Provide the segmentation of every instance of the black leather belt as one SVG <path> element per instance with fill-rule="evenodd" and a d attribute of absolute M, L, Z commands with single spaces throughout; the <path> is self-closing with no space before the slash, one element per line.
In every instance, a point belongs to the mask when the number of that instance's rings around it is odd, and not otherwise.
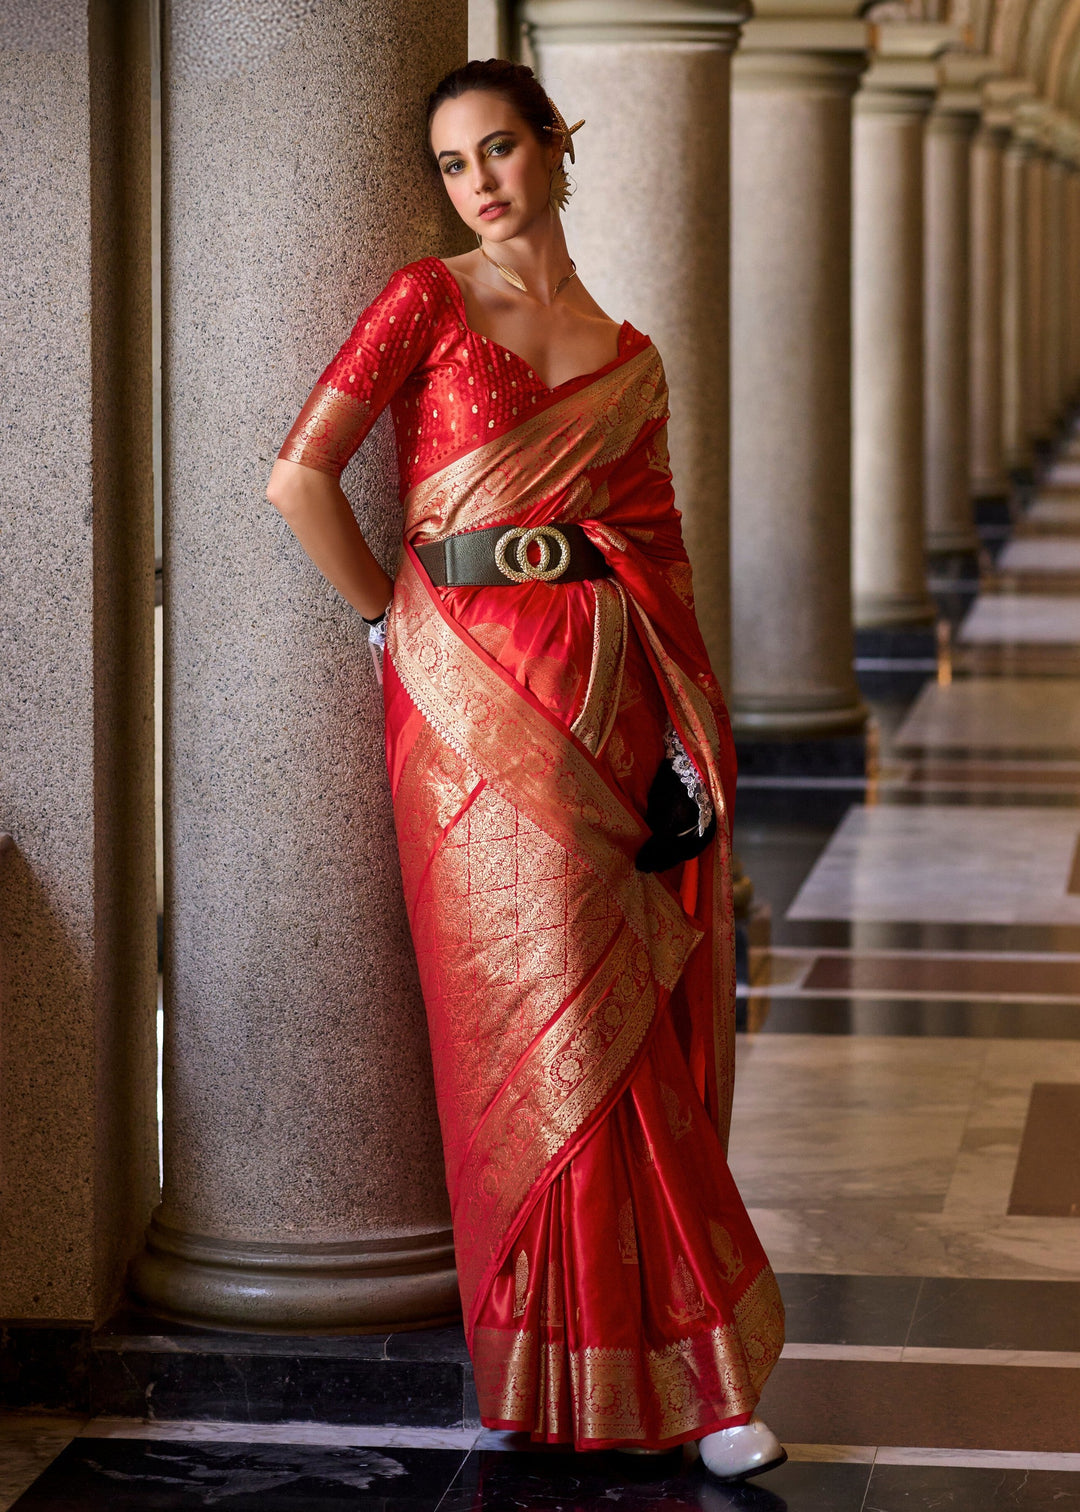
<path fill-rule="evenodd" d="M 414 549 L 434 586 L 490 586 L 531 581 L 562 582 L 578 581 L 608 575 L 610 569 L 603 554 L 588 538 L 580 525 L 570 524 L 508 527 L 504 524 L 474 531 L 459 533 Z"/>

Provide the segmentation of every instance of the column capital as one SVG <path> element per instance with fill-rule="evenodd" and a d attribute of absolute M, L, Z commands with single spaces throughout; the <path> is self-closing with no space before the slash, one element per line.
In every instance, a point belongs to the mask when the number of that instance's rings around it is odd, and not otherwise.
<path fill-rule="evenodd" d="M 1037 156 L 1040 127 L 1040 117 L 1037 107 L 1033 112 L 1031 108 L 1038 105 L 1034 87 L 1029 81 L 1010 79 L 990 82 L 986 90 L 989 111 L 1007 123 L 1010 135 L 1006 145 L 1006 154 L 1026 160 Z"/>
<path fill-rule="evenodd" d="M 1018 101 L 1014 115 L 1014 137 L 1025 144 L 1029 155 L 1049 156 L 1051 151 L 1049 135 L 1054 111 L 1048 102 L 1036 96 L 1029 96 Z"/>
<path fill-rule="evenodd" d="M 1076 120 L 1062 111 L 1054 110 L 1048 121 L 1047 135 L 1054 161 L 1065 167 L 1075 160 L 1080 146 L 1080 129 Z"/>
<path fill-rule="evenodd" d="M 872 60 L 854 104 L 860 114 L 923 115 L 930 110 L 939 87 L 939 78 L 936 60 L 946 49 L 959 41 L 959 31 L 945 24 L 900 23 L 871 25 L 870 36 L 873 48 Z"/>
<path fill-rule="evenodd" d="M 998 61 L 981 54 L 957 51 L 945 53 L 939 64 L 939 92 L 928 124 L 931 130 L 949 134 L 973 134 L 981 120 L 984 107 L 983 92 L 987 82 L 1003 73 Z"/>
<path fill-rule="evenodd" d="M 1018 109 L 1024 101 L 1034 98 L 1036 93 L 1035 86 L 1030 80 L 1013 77 L 994 77 L 987 80 L 983 87 L 983 116 L 985 125 L 1002 125 L 1011 133 L 1015 128 Z"/>
<path fill-rule="evenodd" d="M 754 17 L 744 28 L 741 51 L 745 53 L 768 52 L 827 54 L 853 54 L 864 58 L 870 44 L 870 28 L 865 21 L 840 16 L 797 18 L 789 16 L 762 15 L 760 5 L 755 8 Z"/>
<path fill-rule="evenodd" d="M 524 0 L 520 14 L 531 35 L 544 44 L 611 42 L 651 43 L 662 42 L 711 43 L 731 51 L 738 45 L 742 28 L 753 12 L 752 0 Z"/>
<path fill-rule="evenodd" d="M 853 94 L 868 63 L 869 28 L 865 22 L 837 18 L 798 20 L 756 16 L 744 29 L 742 44 L 734 60 L 732 84 L 734 90 L 768 88 L 800 91 L 814 88 Z"/>

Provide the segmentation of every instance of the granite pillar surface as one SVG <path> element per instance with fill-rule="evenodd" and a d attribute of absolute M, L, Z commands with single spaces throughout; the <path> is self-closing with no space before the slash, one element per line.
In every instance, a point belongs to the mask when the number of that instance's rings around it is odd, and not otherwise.
<path fill-rule="evenodd" d="M 1009 135 L 1007 124 L 985 117 L 971 145 L 970 327 L 970 491 L 976 500 L 1004 499 L 1009 493 L 1009 483 L 1005 462 L 1003 388 L 1003 176 L 1004 154 Z"/>
<path fill-rule="evenodd" d="M 0 1319 L 97 1324 L 112 1310 L 157 1194 L 155 1103 L 156 961 L 153 778 L 153 510 L 151 440 L 149 12 L 143 3 L 57 0 L 49 5 L 9 4 L 0 9 L 0 360 L 5 466 L 0 512 L 0 639 L 4 647 L 0 696 L 0 829 L 12 836 L 0 873 Z"/>
<path fill-rule="evenodd" d="M 1033 151 L 1025 174 L 1025 217 L 1027 229 L 1027 295 L 1024 328 L 1025 345 L 1024 362 L 1025 422 L 1028 438 L 1034 444 L 1045 444 L 1049 438 L 1048 408 L 1044 391 L 1043 336 L 1042 326 L 1044 299 L 1045 255 L 1044 251 L 1045 221 L 1046 154 L 1037 134 L 1031 138 Z"/>
<path fill-rule="evenodd" d="M 1066 165 L 1054 151 L 1047 157 L 1045 165 L 1042 314 L 1041 319 L 1043 338 L 1042 363 L 1042 385 L 1047 426 L 1053 431 L 1060 417 L 1065 401 L 1063 373 L 1064 343 L 1066 331 L 1064 278 L 1065 274 L 1064 251 Z"/>
<path fill-rule="evenodd" d="M 1075 157 L 1070 163 L 1067 192 L 1066 265 L 1065 285 L 1067 293 L 1068 338 L 1067 343 L 1067 401 L 1074 404 L 1080 387 L 1080 163 Z M 1074 153 L 1079 149 L 1074 144 Z"/>
<path fill-rule="evenodd" d="M 466 5 L 407 0 L 389 9 L 373 0 L 325 0 L 317 6 L 265 5 L 246 27 L 231 25 L 225 9 L 173 6 L 164 23 L 164 323 L 165 943 L 164 1192 L 132 1279 L 138 1296 L 164 1314 L 237 1327 L 297 1330 L 409 1326 L 452 1314 L 458 1302 L 425 1018 L 404 910 L 383 747 L 382 709 L 362 621 L 318 573 L 263 492 L 277 449 L 318 374 L 394 269 L 424 254 L 459 250 L 454 218 L 424 151 L 424 99 L 439 77 L 465 59 Z M 372 547 L 392 572 L 400 548 L 401 522 L 389 419 L 384 415 L 342 480 Z"/>
<path fill-rule="evenodd" d="M 766 740 L 826 736 L 860 730 L 867 713 L 854 676 L 851 583 L 851 251 L 852 97 L 865 62 L 866 27 L 849 21 L 791 23 L 766 19 L 750 22 L 733 68 L 732 135 L 732 723 L 743 736 Z"/>
<path fill-rule="evenodd" d="M 541 80 L 567 120 L 589 118 L 576 141 L 577 161 L 569 170 L 577 188 L 564 215 L 567 240 L 584 284 L 613 319 L 626 318 L 653 338 L 663 361 L 670 391 L 669 445 L 676 500 L 693 572 L 697 613 L 714 670 L 726 691 L 730 672 L 729 455 L 729 150 L 731 54 L 751 6 L 744 0 L 708 0 L 683 13 L 660 0 L 527 0 L 522 12 Z"/>
<path fill-rule="evenodd" d="M 1028 372 L 1027 366 L 1029 307 L 1028 197 L 1027 178 L 1034 154 L 1033 145 L 1014 129 L 1004 150 L 1002 182 L 1002 416 L 1004 461 L 1010 472 L 1021 476 L 1030 470 L 1033 458 L 1029 420 Z"/>
<path fill-rule="evenodd" d="M 969 347 L 970 291 L 970 145 L 978 120 L 978 101 L 968 90 L 944 88 L 927 122 L 925 169 L 925 349 L 924 442 L 927 549 L 934 556 L 973 552 L 978 544 L 970 486 L 970 358 Z"/>
<path fill-rule="evenodd" d="M 935 611 L 926 586 L 922 440 L 923 430 L 923 132 L 936 89 L 935 66 L 931 58 L 892 57 L 889 51 L 909 28 L 881 28 L 878 53 L 855 98 L 853 130 L 853 393 L 852 544 L 854 614 L 857 627 L 910 626 L 931 623 Z"/>

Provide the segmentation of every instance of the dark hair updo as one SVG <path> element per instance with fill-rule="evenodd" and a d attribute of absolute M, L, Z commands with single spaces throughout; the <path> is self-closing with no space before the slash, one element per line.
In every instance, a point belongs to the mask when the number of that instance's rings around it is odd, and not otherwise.
<path fill-rule="evenodd" d="M 472 60 L 445 76 L 427 98 L 427 125 L 429 142 L 431 120 L 436 110 L 444 101 L 457 98 L 470 91 L 481 90 L 495 93 L 503 97 L 528 124 L 539 141 L 546 146 L 551 141 L 555 118 L 550 102 L 544 89 L 528 66 L 502 59 L 493 58 L 486 60 Z"/>

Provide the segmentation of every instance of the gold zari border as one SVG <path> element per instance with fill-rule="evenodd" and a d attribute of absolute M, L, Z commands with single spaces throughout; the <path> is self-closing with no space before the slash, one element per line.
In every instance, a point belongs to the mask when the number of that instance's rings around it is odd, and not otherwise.
<path fill-rule="evenodd" d="M 314 468 L 338 478 L 372 424 L 374 416 L 369 402 L 355 398 L 324 383 L 318 383 L 306 400 L 279 453 L 281 459 Z"/>
<path fill-rule="evenodd" d="M 480 528 L 511 513 L 520 522 L 538 502 L 570 489 L 582 495 L 576 508 L 571 497 L 558 512 L 561 519 L 579 518 L 593 493 L 583 473 L 619 459 L 629 451 L 646 420 L 666 415 L 668 394 L 657 348 L 651 345 L 604 377 L 531 416 L 506 433 L 468 452 L 413 486 L 404 499 L 406 530 L 412 543 L 434 541 L 459 530 Z"/>
<path fill-rule="evenodd" d="M 733 1322 L 674 1340 L 662 1349 L 570 1348 L 558 1331 L 543 1340 L 533 1331 L 510 1332 L 485 1326 L 475 1329 L 472 1349 L 481 1416 L 486 1420 L 519 1427 L 546 1438 L 591 1442 L 619 1442 L 657 1446 L 693 1436 L 718 1422 L 752 1413 L 783 1343 L 783 1307 L 773 1272 L 766 1266 L 735 1306 Z"/>
<path fill-rule="evenodd" d="M 595 604 L 593 644 L 588 682 L 581 708 L 571 726 L 572 732 L 595 756 L 603 749 L 615 721 L 622 686 L 627 640 L 627 611 L 625 590 L 615 579 L 601 578 L 592 581 Z"/>

